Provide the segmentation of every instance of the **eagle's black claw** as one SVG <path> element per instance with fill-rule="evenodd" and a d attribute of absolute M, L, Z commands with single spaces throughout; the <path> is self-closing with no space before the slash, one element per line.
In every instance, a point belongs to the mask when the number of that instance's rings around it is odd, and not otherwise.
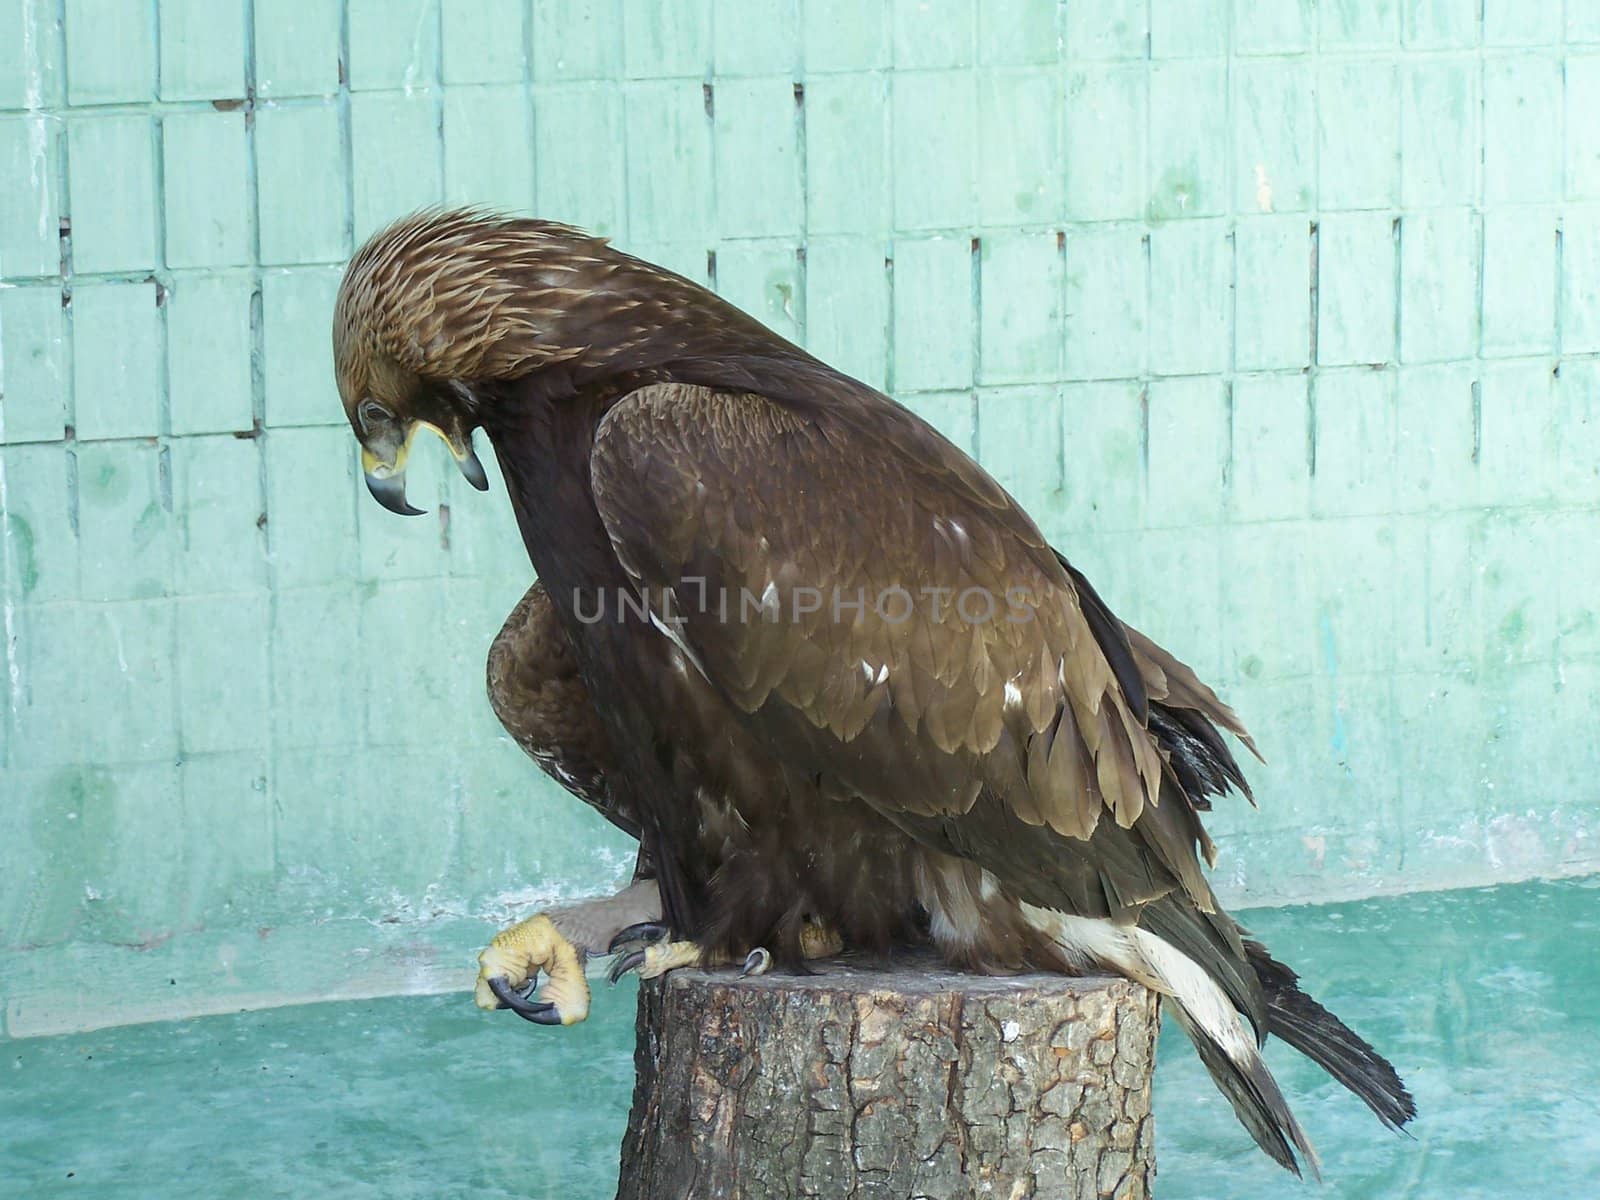
<path fill-rule="evenodd" d="M 617 983 L 623 975 L 642 966 L 646 959 L 646 953 L 642 950 L 633 950 L 616 958 L 608 971 L 608 979 L 613 984 Z"/>
<path fill-rule="evenodd" d="M 607 953 L 616 954 L 622 947 L 635 943 L 653 943 L 666 939 L 670 931 L 666 924 L 659 922 L 640 922 L 626 927 L 618 932 L 608 944 Z"/>
<path fill-rule="evenodd" d="M 530 1001 L 529 996 L 532 990 L 532 979 L 526 991 L 517 991 L 504 976 L 495 976 L 486 981 L 488 986 L 504 1007 L 531 1022 L 543 1025 L 562 1025 L 562 1017 L 553 1003 Z"/>

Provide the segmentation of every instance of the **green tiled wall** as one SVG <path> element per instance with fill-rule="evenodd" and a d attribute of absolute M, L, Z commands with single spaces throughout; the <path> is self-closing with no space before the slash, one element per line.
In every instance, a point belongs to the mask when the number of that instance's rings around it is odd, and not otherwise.
<path fill-rule="evenodd" d="M 1258 813 L 1231 802 L 1216 813 L 1225 890 L 1236 900 L 1317 897 L 1578 870 L 1600 863 L 1600 753 L 1591 732 L 1600 647 L 1600 6 L 1553 0 L 249 0 L 0 0 L 0 598 L 5 654 L 0 730 L 0 978 L 13 1033 L 78 1018 L 60 976 L 119 971 L 138 1012 L 219 993 L 236 1000 L 458 982 L 459 950 L 527 903 L 605 886 L 626 870 L 626 846 L 542 779 L 498 731 L 481 691 L 482 654 L 529 574 L 504 498 L 476 496 L 431 453 L 412 472 L 426 520 L 397 521 L 363 496 L 331 379 L 327 324 L 341 263 L 375 226 L 422 203 L 476 201 L 576 222 L 708 283 L 837 364 L 894 393 L 981 457 L 1126 615 L 1216 681 L 1259 735 Z"/>

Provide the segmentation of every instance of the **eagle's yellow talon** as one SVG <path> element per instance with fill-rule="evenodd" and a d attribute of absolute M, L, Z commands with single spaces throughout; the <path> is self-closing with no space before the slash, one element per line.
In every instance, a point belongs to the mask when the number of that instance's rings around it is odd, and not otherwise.
<path fill-rule="evenodd" d="M 608 974 L 613 984 L 629 971 L 636 971 L 641 979 L 653 979 L 673 969 L 701 965 L 706 959 L 699 945 L 689 941 L 661 941 L 619 956 Z"/>
<path fill-rule="evenodd" d="M 831 926 L 819 921 L 807 920 L 803 925 L 800 936 L 800 945 L 802 957 L 808 960 L 835 956 L 843 951 L 843 943 L 841 937 Z"/>
<path fill-rule="evenodd" d="M 587 1018 L 590 997 L 582 953 L 560 933 L 547 915 L 538 914 L 499 932 L 479 955 L 480 968 L 474 991 L 474 1003 L 487 1011 L 509 1006 L 528 1019 L 541 1023 L 571 1025 Z M 548 979 L 539 991 L 537 1004 L 517 1003 L 517 994 L 543 970 Z"/>

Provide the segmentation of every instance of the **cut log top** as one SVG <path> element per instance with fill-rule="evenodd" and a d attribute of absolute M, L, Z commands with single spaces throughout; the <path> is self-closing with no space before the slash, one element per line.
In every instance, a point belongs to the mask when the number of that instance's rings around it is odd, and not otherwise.
<path fill-rule="evenodd" d="M 1155 996 L 1128 980 L 1099 976 L 977 976 L 951 971 L 930 957 L 908 956 L 886 963 L 839 960 L 813 965 L 814 974 L 741 978 L 730 971 L 683 970 L 642 986 L 639 1001 L 636 1092 L 623 1149 L 620 1198 L 896 1197 L 1147 1197 L 1155 1174 L 1150 1092 L 1158 1014 Z"/>
<path fill-rule="evenodd" d="M 789 992 L 807 994 L 819 992 L 880 993 L 897 996 L 957 995 L 968 997 L 1028 994 L 1039 998 L 1132 986 L 1120 976 L 1099 975 L 1069 976 L 1043 972 L 1014 975 L 981 975 L 955 970 L 931 953 L 902 952 L 887 960 L 852 956 L 843 956 L 809 964 L 810 975 L 775 970 L 765 975 L 741 977 L 729 969 L 689 968 L 673 972 L 669 979 L 680 986 L 705 987 L 735 987 L 741 990 Z"/>

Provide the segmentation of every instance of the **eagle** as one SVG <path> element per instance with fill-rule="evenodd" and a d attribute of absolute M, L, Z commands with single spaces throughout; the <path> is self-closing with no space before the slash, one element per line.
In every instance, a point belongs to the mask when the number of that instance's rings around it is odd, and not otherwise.
<path fill-rule="evenodd" d="M 1219 794 L 1251 792 L 1224 734 L 1255 750 L 1236 714 L 1182 662 L 1118 617 L 1023 509 L 982 467 L 907 408 L 812 356 L 702 286 L 567 225 L 476 210 L 425 210 L 376 233 L 349 262 L 336 302 L 332 331 L 337 386 L 373 497 L 394 513 L 413 514 L 403 479 L 417 432 L 438 434 L 475 488 L 488 488 L 472 437 L 480 429 L 493 448 L 537 582 L 507 620 L 488 657 L 489 695 L 505 727 L 544 770 L 640 843 L 635 881 L 614 897 L 534 916 L 499 933 L 481 956 L 475 1001 L 554 1026 L 587 1016 L 586 956 L 618 951 L 612 970 L 652 975 L 693 963 L 793 968 L 843 947 L 871 953 L 928 942 L 953 966 L 981 973 L 1114 971 L 1157 991 L 1256 1143 L 1288 1170 L 1318 1170 L 1317 1154 L 1260 1054 L 1269 1034 L 1309 1056 L 1396 1130 L 1414 1115 L 1414 1103 L 1390 1062 L 1300 987 L 1296 976 L 1222 909 L 1205 875 L 1215 851 L 1200 818 Z"/>

